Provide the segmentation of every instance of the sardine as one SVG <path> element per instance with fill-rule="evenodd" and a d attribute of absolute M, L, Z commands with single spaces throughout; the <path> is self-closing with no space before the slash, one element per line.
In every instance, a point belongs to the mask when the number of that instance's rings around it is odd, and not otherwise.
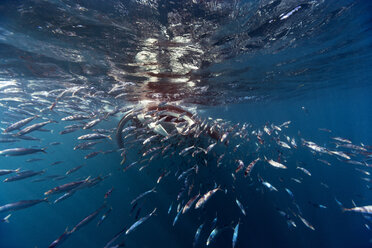
<path fill-rule="evenodd" d="M 253 160 L 247 167 L 245 171 L 244 175 L 246 178 L 249 174 L 250 175 L 251 172 L 256 163 L 260 160 L 260 158 L 256 158 L 258 159 Z"/>
<path fill-rule="evenodd" d="M 270 160 L 266 160 L 269 164 L 277 168 L 286 169 L 288 168 L 284 165 L 271 159 Z"/>
<path fill-rule="evenodd" d="M 44 170 L 40 171 L 36 171 L 29 170 L 25 171 L 17 172 L 17 175 L 15 176 L 10 177 L 5 179 L 3 182 L 9 182 L 16 181 L 24 179 L 38 175 L 45 173 L 45 171 Z"/>
<path fill-rule="evenodd" d="M 232 248 L 235 248 L 238 236 L 240 222 L 237 222 L 239 223 L 235 226 L 233 234 L 232 243 Z"/>
<path fill-rule="evenodd" d="M 105 248 L 110 248 L 113 243 L 128 230 L 127 229 L 125 226 L 124 229 L 123 229 L 112 238 L 104 247 Z"/>
<path fill-rule="evenodd" d="M 343 208 L 343 211 L 349 211 L 361 213 L 366 214 L 372 214 L 372 205 L 369 205 L 365 206 L 350 208 Z"/>
<path fill-rule="evenodd" d="M 47 121 L 39 123 L 34 124 L 25 128 L 21 130 L 17 133 L 16 132 L 16 136 L 22 136 L 29 133 L 39 129 L 44 126 L 50 123 L 56 122 L 52 120 L 48 120 L 50 121 Z"/>
<path fill-rule="evenodd" d="M 298 215 L 298 216 L 300 219 L 305 225 L 306 226 L 310 229 L 312 230 L 316 230 L 315 229 L 307 220 L 302 217 L 303 216 Z"/>
<path fill-rule="evenodd" d="M 193 243 L 193 247 L 195 247 L 198 242 L 201 232 L 202 229 L 204 225 L 204 223 L 200 225 L 197 230 L 195 234 Z"/>
<path fill-rule="evenodd" d="M 186 213 L 192 206 L 195 201 L 199 198 L 200 194 L 200 193 L 196 195 L 189 200 L 184 207 L 182 211 L 182 214 Z"/>
<path fill-rule="evenodd" d="M 130 228 L 126 230 L 125 234 L 127 235 L 133 231 L 140 225 L 144 222 L 148 220 L 156 211 L 156 207 L 153 211 L 144 217 L 143 217 L 134 223 Z"/>
<path fill-rule="evenodd" d="M 296 167 L 296 169 L 298 169 L 302 171 L 309 176 L 311 176 L 311 173 L 309 171 L 302 167 Z"/>
<path fill-rule="evenodd" d="M 27 124 L 33 120 L 39 117 L 40 116 L 34 115 L 36 116 L 29 117 L 12 124 L 12 125 L 9 126 L 2 132 L 7 133 L 8 133 L 15 130 L 19 129 Z"/>
<path fill-rule="evenodd" d="M 78 136 L 78 140 L 91 140 L 102 139 L 107 138 L 111 140 L 113 139 L 108 135 L 106 135 L 98 133 L 92 133 L 90 134 L 83 135 L 79 137 Z"/>
<path fill-rule="evenodd" d="M 155 190 L 156 187 L 153 188 L 141 194 L 133 200 L 132 199 L 131 204 L 133 204 L 139 200 L 140 199 L 149 194 L 153 192 L 157 192 Z"/>
<path fill-rule="evenodd" d="M 243 215 L 247 215 L 246 214 L 244 207 L 238 199 L 236 199 L 236 202 L 238 206 L 243 214 Z"/>
<path fill-rule="evenodd" d="M 22 209 L 31 207 L 37 204 L 44 202 L 48 202 L 47 198 L 43 198 L 45 199 L 30 200 L 26 200 L 20 201 L 14 203 L 10 203 L 2 206 L 0 206 L 0 213 L 5 212 L 14 211 Z"/>
<path fill-rule="evenodd" d="M 218 234 L 219 233 L 219 229 L 218 228 L 214 228 L 216 229 L 213 229 L 209 236 L 207 240 L 206 245 L 209 246 L 209 245 L 215 238 Z"/>
<path fill-rule="evenodd" d="M 277 191 L 278 191 L 276 188 L 269 183 L 265 181 L 263 181 L 262 184 L 267 187 L 270 191 L 274 191 L 272 190 Z"/>
<path fill-rule="evenodd" d="M 0 155 L 5 156 L 18 156 L 31 154 L 41 152 L 46 153 L 46 148 L 10 148 L 11 149 L 7 149 L 0 151 Z"/>
<path fill-rule="evenodd" d="M 82 227 L 84 226 L 94 219 L 105 206 L 104 204 L 103 206 L 102 206 L 92 213 L 79 222 L 78 224 L 74 226 L 72 230 L 70 232 L 71 234 L 78 230 Z"/>
<path fill-rule="evenodd" d="M 196 209 L 203 207 L 208 200 L 209 200 L 211 196 L 215 194 L 218 190 L 221 190 L 220 187 L 218 187 L 214 189 L 209 191 L 202 196 L 198 201 L 195 206 L 195 210 Z"/>
<path fill-rule="evenodd" d="M 12 173 L 16 173 L 20 171 L 20 168 L 19 168 L 15 170 L 7 169 L 0 169 L 0 176 L 6 175 Z"/>

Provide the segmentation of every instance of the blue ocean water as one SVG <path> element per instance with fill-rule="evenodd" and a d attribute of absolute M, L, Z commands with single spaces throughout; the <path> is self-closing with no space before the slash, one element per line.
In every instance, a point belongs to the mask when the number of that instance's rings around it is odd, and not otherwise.
<path fill-rule="evenodd" d="M 48 195 L 48 201 L 25 209 L 0 213 L 0 219 L 11 213 L 8 223 L 0 222 L 0 247 L 47 247 L 66 230 L 70 231 L 83 219 L 104 205 L 104 209 L 90 222 L 71 234 L 59 247 L 103 247 L 119 232 L 156 209 L 156 213 L 128 235 L 123 234 L 112 245 L 122 244 L 126 247 L 192 247 L 197 227 L 205 223 L 196 247 L 205 247 L 216 216 L 219 233 L 209 247 L 232 247 L 233 228 L 240 223 L 236 247 L 372 247 L 371 215 L 341 209 L 371 205 L 371 176 L 372 72 L 371 1 L 365 1 L 144 1 L 83 1 L 50 0 L 46 1 L 0 1 L 0 126 L 2 130 L 0 150 L 18 147 L 46 148 L 46 153 L 18 156 L 0 156 L 1 169 L 46 170 L 43 174 L 13 182 L 0 182 L 0 205 L 45 197 L 44 193 L 57 186 L 87 178 L 86 187 L 80 188 L 70 197 L 57 203 L 53 202 L 62 194 Z M 144 110 L 152 104 L 159 106 L 177 106 L 194 114 L 200 121 L 195 125 L 202 129 L 204 120 L 211 127 L 228 134 L 229 145 L 203 134 L 198 137 L 178 134 L 166 141 L 161 141 L 160 134 L 146 145 L 144 140 L 156 134 L 149 126 L 134 122 L 134 140 L 124 140 L 125 163 L 121 164 L 123 150 L 119 150 L 115 134 L 120 119 L 132 108 Z M 8 134 L 3 132 L 10 124 L 34 115 L 40 116 L 25 126 L 48 120 L 56 121 L 26 135 L 38 140 L 24 140 L 13 131 Z M 174 218 L 191 197 L 199 193 L 203 195 L 217 186 L 221 187 L 201 209 L 190 209 L 173 225 Z M 104 129 L 112 139 L 104 138 L 90 150 L 72 149 L 81 142 L 78 136 L 96 132 L 92 129 Z M 156 185 L 156 192 L 141 198 L 132 212 L 131 200 Z M 199 154 L 178 155 L 182 150 L 193 145 L 200 148 Z M 335 136 L 350 140 L 358 149 L 345 149 Z M 257 157 L 261 158 L 248 177 L 244 177 L 245 168 Z M 62 121 L 64 117 L 77 114 L 88 116 L 84 121 Z M 186 180 L 176 178 L 197 163 L 199 172 L 191 171 Z M 327 152 L 315 152 L 303 140 L 314 142 Z M 61 131 L 71 124 L 81 125 L 73 132 L 61 135 Z M 267 163 L 269 159 L 285 164 L 287 169 L 274 168 Z M 97 118 L 101 121 L 91 129 L 81 129 L 85 124 Z M 112 210 L 99 227 L 96 223 L 111 206 Z M 142 156 L 150 148 L 157 148 L 153 161 L 148 161 L 153 154 Z M 136 161 L 144 161 L 123 172 L 123 168 Z M 237 207 L 236 198 L 244 205 L 246 215 Z M 94 151 L 101 152 L 89 160 L 83 157 Z M 238 160 L 244 161 L 244 169 L 237 172 Z M 278 190 L 270 191 L 262 182 L 268 182 Z M 67 171 L 83 164 L 80 169 L 66 176 Z M 296 167 L 302 167 L 312 173 L 310 177 Z M 290 149 L 278 145 L 279 141 L 289 143 Z M 215 146 L 210 152 L 202 151 L 214 142 Z M 349 160 L 330 152 L 341 151 Z M 221 165 L 217 167 L 217 158 L 224 153 Z M 1 175 L 1 181 L 17 174 Z M 305 225 L 300 217 L 304 218 L 315 230 Z M 161 153 L 170 142 L 169 152 Z M 290 189 L 294 196 L 293 200 L 285 189 Z M 112 193 L 105 199 L 105 193 L 112 188 Z M 26 162 L 33 158 L 43 159 L 35 162 Z M 296 226 L 291 226 L 286 220 L 293 220 Z M 291 124 L 279 126 L 288 120 Z M 290 143 L 293 137 L 297 146 Z M 165 176 L 157 183 L 160 174 Z M 330 166 L 318 160 L 326 160 Z"/>

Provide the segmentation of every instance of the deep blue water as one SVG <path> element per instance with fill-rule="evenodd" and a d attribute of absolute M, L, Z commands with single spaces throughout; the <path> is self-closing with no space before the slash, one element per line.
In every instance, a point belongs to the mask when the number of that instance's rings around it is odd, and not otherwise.
<path fill-rule="evenodd" d="M 130 234 L 121 236 L 115 244 L 125 243 L 125 247 L 192 247 L 195 233 L 200 224 L 205 223 L 197 247 L 206 247 L 205 243 L 212 230 L 211 221 L 218 215 L 217 227 L 222 230 L 209 247 L 231 247 L 233 228 L 240 220 L 240 229 L 236 247 L 372 247 L 372 222 L 370 216 L 352 212 L 343 212 L 335 198 L 347 207 L 372 205 L 371 163 L 372 127 L 372 30 L 371 1 L 110 1 L 50 1 L 0 1 L 0 127 L 2 131 L 12 123 L 33 115 L 40 115 L 27 126 L 49 119 L 58 122 L 46 124 L 44 132 L 36 131 L 26 134 L 41 140 L 29 141 L 2 133 L 0 139 L 11 138 L 17 141 L 0 144 L 0 150 L 17 147 L 46 147 L 46 153 L 12 157 L 0 156 L 0 169 L 45 170 L 44 174 L 14 182 L 0 182 L 0 205 L 24 200 L 45 198 L 44 192 L 59 185 L 87 178 L 104 177 L 97 185 L 78 190 L 72 197 L 54 204 L 59 195 L 48 196 L 49 201 L 23 210 L 1 213 L 0 219 L 11 213 L 8 223 L 0 222 L 0 247 L 47 247 L 65 231 L 70 229 L 105 203 L 106 207 L 95 219 L 71 235 L 60 247 L 104 247 L 120 230 L 133 224 L 138 210 L 140 219 L 157 207 L 156 213 Z M 120 165 L 122 158 L 114 137 L 117 125 L 127 109 L 160 102 L 186 109 L 212 125 L 222 118 L 225 130 L 236 127 L 228 136 L 230 142 L 227 146 L 220 142 L 207 154 L 177 156 L 181 150 L 192 144 L 205 148 L 214 140 L 208 137 L 194 139 L 180 135 L 175 138 L 178 144 L 171 148 L 176 154 L 159 155 L 142 171 L 137 165 L 123 173 L 122 167 L 144 159 L 142 153 L 152 147 L 164 146 L 168 143 L 155 140 L 143 149 L 141 140 L 133 146 L 125 142 L 126 162 Z M 58 134 L 68 125 L 82 123 L 61 121 L 63 117 L 75 114 L 91 115 L 89 121 L 116 109 L 120 112 L 101 120 L 94 128 L 110 130 L 113 140 L 104 139 L 91 150 L 73 150 L 80 136 L 94 131 L 80 129 L 65 135 Z M 228 191 L 219 191 L 209 200 L 204 208 L 181 214 L 176 225 L 172 225 L 178 205 L 183 206 L 192 196 L 215 188 L 215 183 Z M 331 150 L 343 151 L 362 165 L 348 163 L 336 155 L 313 153 L 302 143 L 301 138 Z M 201 172 L 188 178 L 194 187 L 190 195 L 185 194 L 177 202 L 177 196 L 185 182 L 176 180 L 180 173 L 192 167 L 197 162 Z M 336 147 L 334 137 L 343 137 L 366 149 L 366 153 Z M 242 172 L 234 173 L 239 159 L 246 165 L 258 157 L 262 158 L 247 179 Z M 157 192 L 146 196 L 131 214 L 131 200 L 155 186 Z M 286 136 L 296 139 L 297 148 L 286 149 L 278 146 L 274 137 L 288 143 Z M 279 125 L 287 121 L 292 121 L 277 134 L 264 133 L 264 126 Z M 287 166 L 286 170 L 272 168 L 264 158 L 280 160 Z M 247 137 L 232 136 L 244 123 L 250 123 Z M 47 176 L 62 176 L 70 169 L 83 164 L 82 168 L 59 181 Z M 278 209 L 285 211 L 297 226 L 289 227 Z M 115 150 L 89 159 L 83 159 L 89 152 Z M 98 228 L 98 220 L 110 206 L 113 210 Z M 260 178 L 274 185 L 279 191 L 270 191 L 261 183 Z M 247 215 L 243 216 L 235 202 L 236 197 L 244 205 Z M 291 189 L 300 210 L 296 209 L 285 188 Z M 300 215 L 314 226 L 314 231 L 305 226 L 296 215 Z M 252 131 L 262 131 L 264 143 L 260 144 Z M 157 185 L 156 180 L 165 171 L 172 171 Z M 216 168 L 216 159 L 226 152 L 221 166 Z M 298 170 L 297 165 L 311 172 L 309 176 Z M 105 201 L 104 194 L 113 187 L 113 193 Z M 325 205 L 326 209 L 314 207 L 310 202 Z M 30 163 L 25 160 L 38 157 L 43 160 Z M 327 160 L 331 166 L 321 163 L 317 159 Z M 15 173 L 0 177 L 1 181 Z M 116 91 L 112 90 L 118 85 L 123 87 Z M 144 138 L 152 136 L 151 129 Z M 299 184 L 290 178 L 301 179 Z M 166 213 L 173 203 L 171 214 Z M 33 182 L 43 177 L 45 181 Z"/>

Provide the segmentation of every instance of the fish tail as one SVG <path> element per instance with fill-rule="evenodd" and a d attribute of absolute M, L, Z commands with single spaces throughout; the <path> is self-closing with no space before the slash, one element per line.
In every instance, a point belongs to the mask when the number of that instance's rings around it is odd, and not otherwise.
<path fill-rule="evenodd" d="M 14 171 L 17 172 L 18 172 L 22 169 L 20 168 L 18 168 Z"/>
<path fill-rule="evenodd" d="M 7 215 L 4 219 L 3 218 L 4 222 L 9 223 L 9 219 L 11 216 L 11 214 Z"/>
<path fill-rule="evenodd" d="M 106 137 L 111 140 L 112 140 L 112 137 L 109 135 Z"/>
<path fill-rule="evenodd" d="M 42 148 L 41 151 L 44 153 L 46 153 L 46 151 L 44 151 L 48 148 L 44 147 L 46 148 Z"/>

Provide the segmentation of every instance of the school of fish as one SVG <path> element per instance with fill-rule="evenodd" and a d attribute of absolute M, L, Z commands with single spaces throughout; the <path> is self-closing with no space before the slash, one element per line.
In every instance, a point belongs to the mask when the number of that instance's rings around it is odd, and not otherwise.
<path fill-rule="evenodd" d="M 52 207 L 62 201 L 72 201 L 78 191 L 92 190 L 114 173 L 127 173 L 131 170 L 139 173 L 152 172 L 153 186 L 127 203 L 131 208 L 129 215 L 136 212 L 132 222 L 124 223 L 122 230 L 113 230 L 112 237 L 104 247 L 121 247 L 132 232 L 140 232 L 141 227 L 157 216 L 157 212 L 166 212 L 173 219 L 170 224 L 176 225 L 191 212 L 196 212 L 200 215 L 218 200 L 232 199 L 239 217 L 222 224 L 217 214 L 213 220 L 199 218 L 192 247 L 211 246 L 220 235 L 229 235 L 232 240 L 232 248 L 239 247 L 239 239 L 245 236 L 238 233 L 243 225 L 249 225 L 249 221 L 244 221 L 249 212 L 249 206 L 254 203 L 242 197 L 237 187 L 238 183 L 243 183 L 270 197 L 274 194 L 289 198 L 292 203 L 288 206 L 281 206 L 276 208 L 279 215 L 283 216 L 289 228 L 298 228 L 301 223 L 311 232 L 318 229 L 301 209 L 300 203 L 296 201 L 296 186 L 307 180 L 327 188 L 328 184 L 312 178 L 317 174 L 312 171 L 315 167 L 328 166 L 341 163 L 362 174 L 361 180 L 371 183 L 371 171 L 372 147 L 361 143 L 357 144 L 346 138 L 333 135 L 331 130 L 321 128 L 318 132 L 329 135 L 329 143 L 320 145 L 308 137 L 302 137 L 300 133 L 287 135 L 287 130 L 293 129 L 291 121 L 267 124 L 262 127 L 254 127 L 251 123 L 236 124 L 220 119 L 200 118 L 195 110 L 192 114 L 193 124 L 188 123 L 186 111 L 174 118 L 159 108 L 173 104 L 165 102 L 158 104 L 159 107 L 149 111 L 143 106 L 125 106 L 120 108 L 111 103 L 103 96 L 105 92 L 91 92 L 90 88 L 85 86 L 75 86 L 67 89 L 37 90 L 27 94 L 15 93 L 0 101 L 0 105 L 5 109 L 1 122 L 2 133 L 0 137 L 2 161 L 0 171 L 4 183 L 21 183 L 26 180 L 36 183 L 41 182 L 51 182 L 55 186 L 44 192 L 39 192 L 40 198 L 33 199 L 24 198 L 14 202 L 1 202 L 0 213 L 4 214 L 1 221 L 8 224 L 11 215 L 17 215 L 16 211 L 47 203 Z M 68 239 L 82 228 L 101 216 L 96 224 L 98 229 L 107 218 L 112 218 L 112 210 L 119 206 L 110 205 L 110 194 L 121 194 L 117 188 L 111 186 L 102 197 L 102 205 L 94 207 L 77 223 L 71 223 L 72 228 L 66 227 L 65 231 L 50 237 L 50 247 L 69 246 Z M 54 167 L 63 165 L 65 161 L 56 161 L 51 164 L 43 164 L 44 169 L 37 171 L 29 169 L 31 163 L 44 163 L 44 157 L 48 155 L 53 146 L 64 145 L 58 142 L 44 144 L 43 133 L 51 137 L 65 135 L 74 140 L 74 147 L 70 148 L 72 155 L 79 151 L 84 162 L 79 165 L 65 165 L 65 174 L 55 175 L 49 172 Z M 71 180 L 71 175 L 76 175 L 85 168 L 98 156 L 105 156 L 112 153 L 118 154 L 121 158 L 113 168 L 121 168 L 106 175 L 79 175 L 80 180 Z M 341 211 L 346 214 L 353 212 L 361 214 L 370 222 L 372 211 L 372 202 L 357 206 L 354 202 L 341 203 L 334 194 L 332 201 L 336 201 Z M 117 128 L 108 125 L 127 113 L 131 116 L 142 115 L 144 120 L 141 124 L 133 120 L 120 130 L 123 148 L 118 148 L 113 140 Z M 169 209 L 162 209 L 158 206 L 152 206 L 146 199 L 152 199 L 165 190 L 167 184 L 178 185 L 170 195 Z M 154 130 L 161 123 L 172 124 L 175 128 L 166 135 Z M 330 203 L 318 203 L 311 199 L 307 204 L 328 212 Z M 15 156 L 27 157 L 23 165 L 14 165 L 5 161 Z M 20 86 L 16 84 L 0 85 L 1 96 Z M 120 94 L 120 84 L 114 86 L 107 94 L 114 96 Z M 300 150 L 309 156 L 303 161 L 293 158 Z M 201 231 L 209 233 L 207 240 L 201 240 Z M 96 149 L 110 143 L 111 150 Z M 53 130 L 62 124 L 66 124 L 62 130 Z M 31 144 L 25 147 L 16 144 L 21 142 Z M 225 178 L 214 177 L 218 173 L 223 173 Z M 139 154 L 135 160 L 129 154 Z"/>

